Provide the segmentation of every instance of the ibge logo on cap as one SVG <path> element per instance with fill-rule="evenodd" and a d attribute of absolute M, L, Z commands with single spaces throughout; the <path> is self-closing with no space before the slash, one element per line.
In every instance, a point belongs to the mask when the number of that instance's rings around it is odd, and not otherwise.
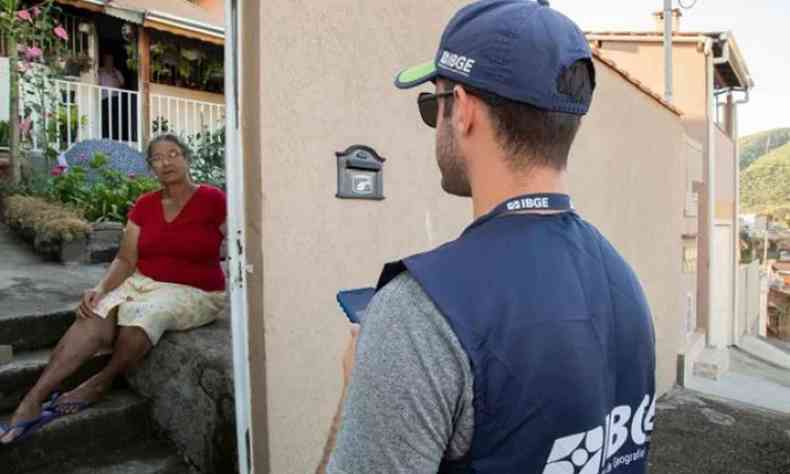
<path fill-rule="evenodd" d="M 477 60 L 465 56 L 449 52 L 448 50 L 443 51 L 438 64 L 445 69 L 447 69 L 468 77 L 471 73 L 476 61 Z"/>

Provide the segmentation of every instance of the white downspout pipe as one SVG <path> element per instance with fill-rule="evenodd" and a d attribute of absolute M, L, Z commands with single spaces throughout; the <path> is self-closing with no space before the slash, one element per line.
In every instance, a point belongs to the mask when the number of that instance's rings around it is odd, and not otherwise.
<path fill-rule="evenodd" d="M 718 338 L 713 338 L 713 332 L 716 331 L 715 324 L 718 318 L 714 315 L 714 277 L 717 267 L 714 256 L 715 222 L 715 206 L 716 202 L 715 183 L 715 135 L 713 110 L 714 106 L 714 71 L 713 42 L 712 38 L 705 38 L 704 53 L 706 64 L 706 117 L 707 129 L 706 164 L 704 172 L 706 187 L 706 240 L 705 244 L 707 257 L 707 312 L 706 345 L 711 348 L 718 344 Z"/>
<path fill-rule="evenodd" d="M 664 97 L 667 102 L 672 103 L 673 97 L 673 47 L 673 23 L 672 0 L 664 0 L 664 36 L 663 41 L 664 45 L 665 79 L 665 90 Z"/>
<path fill-rule="evenodd" d="M 738 283 L 740 270 L 740 237 L 739 233 L 740 197 L 740 173 L 739 158 L 740 152 L 739 139 L 739 105 L 743 105 L 748 103 L 750 99 L 750 92 L 747 85 L 744 98 L 732 102 L 731 118 L 732 122 L 732 137 L 734 142 L 735 154 L 733 174 L 734 178 L 734 214 L 733 233 L 735 245 L 735 259 L 736 275 L 734 280 L 733 305 L 736 315 L 738 314 L 738 304 L 741 297 L 748 297 L 745 295 L 739 295 L 737 290 L 741 287 Z M 739 332 L 737 316 L 733 318 L 734 324 L 734 341 L 737 346 L 740 342 Z M 749 318 L 748 313 L 744 322 L 746 334 L 751 334 L 754 328 L 749 327 Z"/>
<path fill-rule="evenodd" d="M 732 138 L 735 145 L 735 152 L 733 168 L 733 184 L 734 193 L 733 220 L 731 232 L 733 245 L 732 253 L 733 265 L 731 283 L 732 295 L 731 299 L 732 309 L 732 322 L 729 330 L 732 334 L 732 340 L 735 345 L 739 342 L 739 330 L 738 326 L 739 310 L 739 285 L 740 261 L 738 220 L 739 212 L 739 176 L 737 134 L 737 129 L 734 122 L 732 128 L 733 134 Z M 721 56 L 713 56 L 713 65 L 725 64 L 730 62 L 730 43 L 727 34 L 721 34 L 718 39 L 722 46 Z M 727 105 L 731 120 L 735 121 L 736 112 L 734 104 L 729 99 Z M 715 159 L 716 155 L 715 144 L 710 155 Z M 714 144 L 715 142 L 715 125 L 711 124 L 713 132 Z M 717 104 L 713 103 L 717 114 L 718 110 Z M 731 96 L 732 88 L 726 93 Z M 724 337 L 723 343 L 730 338 Z"/>

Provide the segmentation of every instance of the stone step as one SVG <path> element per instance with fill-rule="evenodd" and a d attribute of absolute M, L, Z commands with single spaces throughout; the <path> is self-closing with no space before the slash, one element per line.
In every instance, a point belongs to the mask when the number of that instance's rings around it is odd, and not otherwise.
<path fill-rule="evenodd" d="M 51 351 L 48 349 L 16 353 L 11 362 L 0 366 L 0 413 L 14 410 L 22 398 L 38 379 L 48 363 Z M 63 382 L 58 391 L 62 392 L 73 388 L 99 371 L 106 365 L 110 357 L 109 353 L 98 354 L 86 361 L 78 371 Z"/>
<path fill-rule="evenodd" d="M 62 417 L 51 422 L 34 433 L 29 438 L 9 446 L 0 446 L 0 464 L 3 472 L 17 473 L 59 465 L 68 460 L 83 459 L 88 456 L 126 447 L 151 437 L 153 432 L 149 404 L 146 400 L 126 390 L 112 391 L 103 401 L 77 414 Z M 10 417 L 7 413 L 0 421 L 7 423 Z"/>
<path fill-rule="evenodd" d="M 58 310 L 50 312 L 0 317 L 0 345 L 11 345 L 15 353 L 51 347 L 55 345 L 74 321 L 75 317 L 73 309 L 63 308 Z"/>
<path fill-rule="evenodd" d="M 19 474 L 192 474 L 197 472 L 188 465 L 177 453 L 175 447 L 168 442 L 150 439 L 131 446 L 102 452 L 90 453 L 78 458 L 70 459 L 59 465 L 52 464 L 42 468 L 31 471 L 26 471 Z"/>

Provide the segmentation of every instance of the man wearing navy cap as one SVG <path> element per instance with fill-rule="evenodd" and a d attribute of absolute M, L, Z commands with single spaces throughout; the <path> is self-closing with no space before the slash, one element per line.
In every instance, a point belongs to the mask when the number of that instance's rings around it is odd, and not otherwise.
<path fill-rule="evenodd" d="M 586 37 L 572 21 L 543 4 L 528 0 L 481 0 L 460 10 L 446 27 L 435 60 L 400 72 L 395 83 L 401 89 L 434 82 L 436 92 L 419 94 L 418 106 L 425 124 L 437 128 L 436 153 L 445 192 L 472 198 L 475 219 L 458 239 L 433 250 L 386 266 L 362 323 L 358 344 L 353 336 L 344 363 L 345 393 L 319 473 L 540 473 L 544 474 L 645 473 L 655 410 L 655 339 L 650 311 L 636 275 L 608 241 L 575 212 L 567 192 L 566 164 L 569 150 L 594 94 L 595 72 Z"/>

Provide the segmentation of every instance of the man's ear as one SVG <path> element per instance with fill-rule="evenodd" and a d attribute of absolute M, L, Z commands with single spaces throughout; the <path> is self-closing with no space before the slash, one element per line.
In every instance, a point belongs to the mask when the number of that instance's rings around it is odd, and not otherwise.
<path fill-rule="evenodd" d="M 477 110 L 479 106 L 475 97 L 467 93 L 465 89 L 460 85 L 456 85 L 453 90 L 453 115 L 452 120 L 453 125 L 461 135 L 467 135 L 472 129 L 477 119 Z"/>

